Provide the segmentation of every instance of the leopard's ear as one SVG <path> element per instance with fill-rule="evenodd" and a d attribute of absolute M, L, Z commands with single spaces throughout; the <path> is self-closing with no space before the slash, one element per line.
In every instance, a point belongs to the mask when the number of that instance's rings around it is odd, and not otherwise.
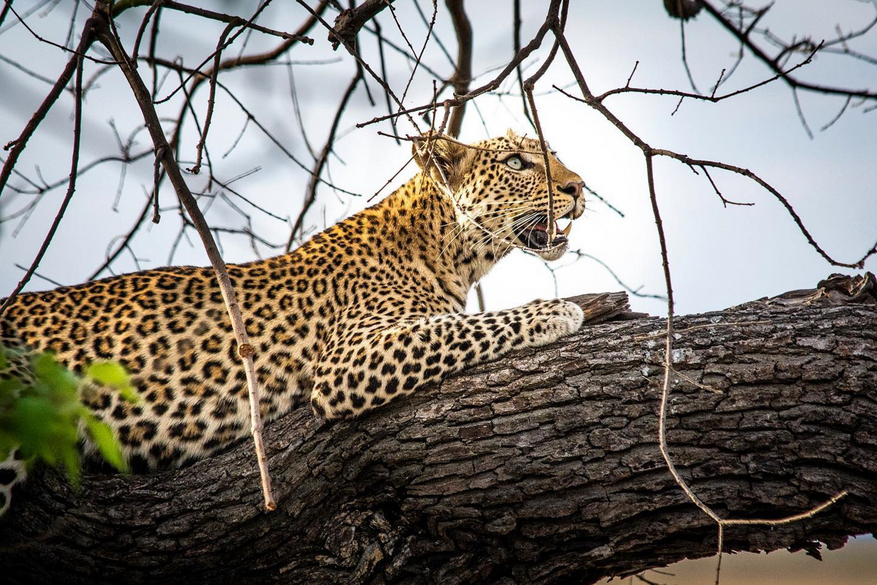
<path fill-rule="evenodd" d="M 427 174 L 440 186 L 446 186 L 454 190 L 460 185 L 473 156 L 473 149 L 444 135 L 425 135 L 416 138 L 413 142 L 412 150 L 414 159 L 423 171 Z"/>

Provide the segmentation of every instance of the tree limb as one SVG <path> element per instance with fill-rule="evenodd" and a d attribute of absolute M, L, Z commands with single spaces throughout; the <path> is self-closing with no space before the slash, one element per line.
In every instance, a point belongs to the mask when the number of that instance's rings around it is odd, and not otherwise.
<path fill-rule="evenodd" d="M 334 21 L 334 32 L 330 32 L 329 39 L 335 51 L 341 43 L 354 45 L 360 29 L 386 7 L 396 0 L 366 0 L 354 9 L 342 10 Z"/>
<path fill-rule="evenodd" d="M 248 443 L 179 471 L 132 477 L 86 475 L 80 494 L 72 493 L 58 473 L 46 469 L 29 479 L 0 528 L 4 574 L 17 582 L 115 582 L 374 583 L 589 583 L 607 575 L 624 575 L 682 559 L 714 555 L 718 537 L 715 523 L 694 507 L 667 472 L 657 445 L 658 407 L 663 371 L 663 319 L 638 318 L 589 326 L 553 346 L 522 351 L 448 379 L 437 388 L 414 395 L 358 420 L 327 425 L 302 408 L 268 425 L 265 440 L 278 493 L 278 511 L 262 514 L 256 467 Z M 849 495 L 805 521 L 772 527 L 725 526 L 723 550 L 817 549 L 817 540 L 837 549 L 848 535 L 877 532 L 877 317 L 873 278 L 846 289 L 833 279 L 815 291 L 799 291 L 720 312 L 676 318 L 673 391 L 668 411 L 668 447 L 679 470 L 694 492 L 723 518 L 779 518 L 806 511 L 845 489 Z M 838 299 L 867 301 L 872 304 L 834 304 Z"/>

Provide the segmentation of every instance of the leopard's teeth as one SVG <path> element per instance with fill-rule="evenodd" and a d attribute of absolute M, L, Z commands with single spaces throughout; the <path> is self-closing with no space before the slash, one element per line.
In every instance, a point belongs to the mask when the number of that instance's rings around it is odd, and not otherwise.
<path fill-rule="evenodd" d="M 568 237 L 571 231 L 572 225 L 572 220 L 570 220 L 566 227 L 559 231 L 565 235 L 566 236 Z"/>

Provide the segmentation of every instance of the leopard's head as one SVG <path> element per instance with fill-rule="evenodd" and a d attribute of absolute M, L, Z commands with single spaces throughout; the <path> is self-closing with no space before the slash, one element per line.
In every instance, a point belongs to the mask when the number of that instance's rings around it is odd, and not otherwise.
<path fill-rule="evenodd" d="M 583 214 L 585 206 L 582 178 L 564 166 L 550 149 L 548 157 L 552 186 L 555 226 L 553 240 L 548 222 L 549 198 L 547 188 L 544 156 L 538 140 L 519 136 L 509 130 L 507 135 L 467 145 L 442 136 L 415 142 L 414 154 L 425 175 L 453 202 L 461 229 L 480 232 L 483 245 L 489 244 L 503 255 L 515 247 L 532 252 L 547 260 L 556 260 L 566 253 L 571 222 Z"/>

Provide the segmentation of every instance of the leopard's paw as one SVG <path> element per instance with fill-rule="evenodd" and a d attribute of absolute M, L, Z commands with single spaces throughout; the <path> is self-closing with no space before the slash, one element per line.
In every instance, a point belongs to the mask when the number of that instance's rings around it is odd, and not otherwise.
<path fill-rule="evenodd" d="M 579 330 L 582 324 L 584 317 L 583 311 L 577 304 L 562 300 L 555 300 L 551 301 L 542 301 L 528 329 L 531 335 L 528 345 L 537 346 L 548 344 Z"/>

